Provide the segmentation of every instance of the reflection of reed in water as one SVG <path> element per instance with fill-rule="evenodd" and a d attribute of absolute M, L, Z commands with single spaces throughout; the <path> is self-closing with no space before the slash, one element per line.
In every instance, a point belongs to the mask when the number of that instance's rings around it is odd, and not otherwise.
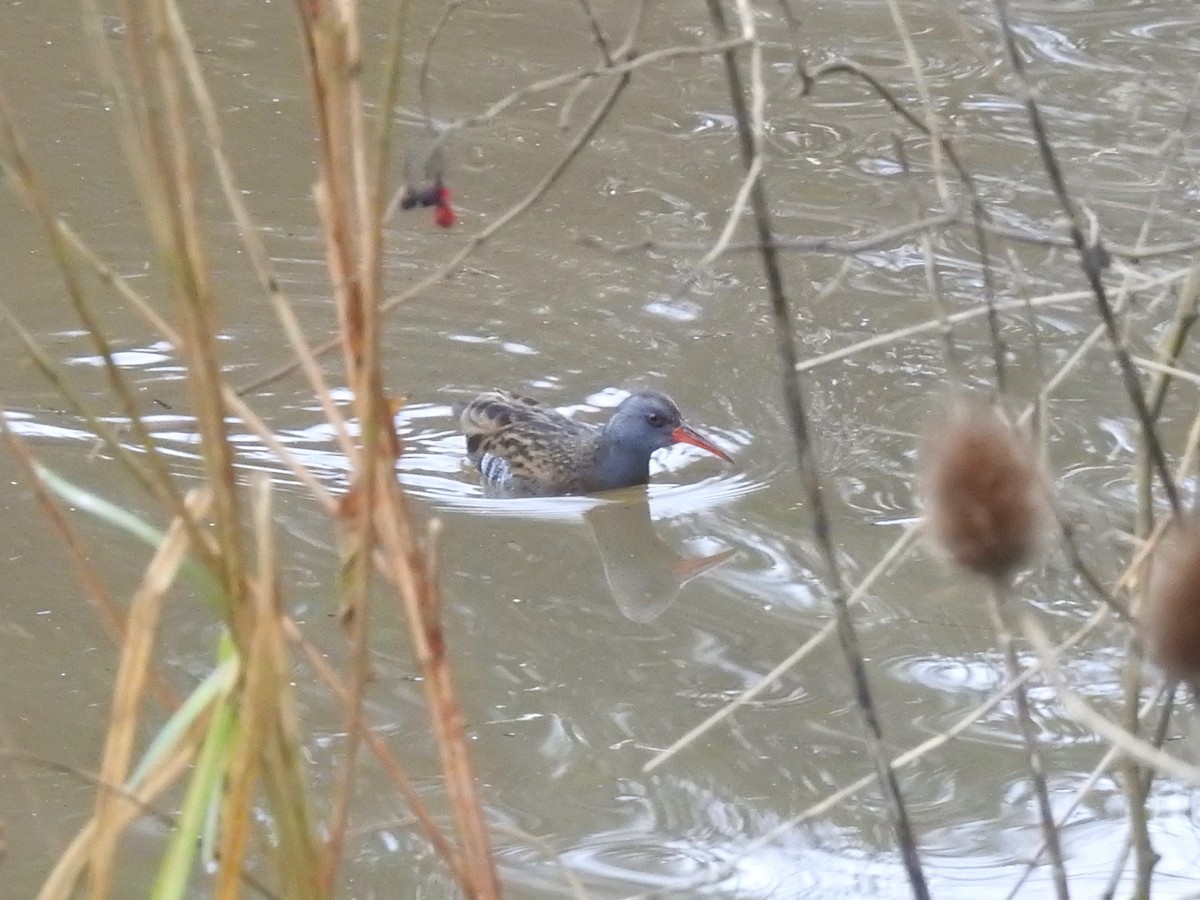
<path fill-rule="evenodd" d="M 721 564 L 736 554 L 732 547 L 703 557 L 683 557 L 659 538 L 652 525 L 645 488 L 630 489 L 627 497 L 602 503 L 583 514 L 599 551 L 610 592 L 622 614 L 634 622 L 650 622 L 663 613 L 674 601 L 682 586 L 695 577 Z"/>

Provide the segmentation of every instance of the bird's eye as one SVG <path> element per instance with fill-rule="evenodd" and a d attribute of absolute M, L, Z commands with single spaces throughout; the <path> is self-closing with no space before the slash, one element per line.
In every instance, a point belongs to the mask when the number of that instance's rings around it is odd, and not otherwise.
<path fill-rule="evenodd" d="M 651 426 L 660 427 L 665 421 L 663 415 L 655 412 L 647 414 L 647 420 Z"/>

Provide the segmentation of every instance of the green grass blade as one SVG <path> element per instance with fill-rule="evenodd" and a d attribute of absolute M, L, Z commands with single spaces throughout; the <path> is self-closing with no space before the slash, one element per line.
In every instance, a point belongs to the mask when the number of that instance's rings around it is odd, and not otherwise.
<path fill-rule="evenodd" d="M 209 674 L 189 695 L 155 736 L 129 780 L 129 790 L 135 790 L 147 773 L 155 768 L 165 754 L 220 695 L 229 693 L 236 682 L 239 669 L 236 659 L 227 659 Z"/>
<path fill-rule="evenodd" d="M 179 820 L 150 895 L 151 900 L 181 900 L 185 898 L 210 807 L 219 802 L 228 756 L 235 743 L 237 727 L 237 710 L 231 693 L 226 692 L 216 696 L 217 706 L 187 790 Z"/>
<path fill-rule="evenodd" d="M 119 529 L 156 549 L 164 539 L 163 531 L 144 521 L 126 509 L 72 482 L 40 463 L 34 461 L 33 468 L 46 487 L 61 499 L 75 508 Z M 180 568 L 180 574 L 204 590 L 208 599 L 221 609 L 225 606 L 216 602 L 219 596 L 219 586 L 209 572 L 190 559 L 184 561 Z"/>

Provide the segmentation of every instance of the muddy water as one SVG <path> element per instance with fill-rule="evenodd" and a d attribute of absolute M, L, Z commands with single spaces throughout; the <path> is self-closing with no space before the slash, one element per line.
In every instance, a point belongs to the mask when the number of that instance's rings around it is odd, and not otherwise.
<path fill-rule="evenodd" d="M 422 516 L 444 521 L 446 619 L 503 877 L 513 898 L 567 896 L 564 866 L 597 899 L 649 892 L 751 898 L 908 895 L 878 793 L 869 789 L 761 847 L 752 841 L 872 768 L 838 648 L 828 641 L 728 722 L 649 776 L 641 771 L 649 757 L 758 679 L 830 620 L 826 588 L 784 418 L 765 291 L 756 256 L 738 251 L 701 270 L 739 183 L 737 141 L 719 65 L 684 57 L 639 72 L 592 146 L 530 213 L 488 243 L 462 272 L 400 308 L 387 323 L 390 383 L 405 396 L 401 474 Z M 1013 12 L 1068 179 L 1114 241 L 1131 245 L 1152 206 L 1151 243 L 1191 238 L 1198 187 L 1192 148 L 1164 161 L 1161 149 L 1185 122 L 1200 28 L 1190 6 L 1066 4 Z M 869 67 L 912 105 L 920 100 L 885 8 L 873 3 L 806 4 L 794 34 L 768 4 L 757 21 L 767 42 L 769 193 L 781 235 L 861 237 L 904 222 L 936 200 L 925 141 L 909 132 L 863 87 L 843 77 L 800 97 L 788 64 L 801 52 L 814 65 L 842 55 Z M 219 17 L 190 12 L 241 181 L 308 334 L 320 341 L 335 328 L 309 190 L 314 174 L 304 85 L 289 4 L 224 2 Z M 519 502 L 488 499 L 463 469 L 452 407 L 491 385 L 523 390 L 594 422 L 637 386 L 668 390 L 694 423 L 738 459 L 734 468 L 684 448 L 660 455 L 649 495 Z M 115 656 L 23 485 L 2 494 L 6 598 L 0 630 L 0 737 L 9 748 L 87 769 L 97 761 Z M 928 331 L 815 367 L 805 380 L 843 573 L 857 582 L 903 533 L 912 516 L 915 433 L 942 397 L 948 369 L 935 331 Z M 72 4 L 53 11 L 25 2 L 0 12 L 3 78 L 55 202 L 118 270 L 152 294 L 149 253 L 110 132 L 112 113 L 88 66 Z M 976 706 L 1004 677 L 978 588 L 950 579 L 919 550 L 888 570 L 856 613 L 890 747 L 912 747 Z M 1010 706 L 1003 704 L 902 777 L 936 896 L 1006 897 L 1040 842 Z M 1001 223 L 1046 230 L 1056 214 L 987 7 L 904 6 L 934 104 Z M 462 220 L 449 235 L 418 213 L 395 222 L 388 235 L 388 283 L 402 291 L 521 198 L 567 148 L 562 91 L 538 95 L 451 143 L 446 166 Z M 572 4 L 463 5 L 435 49 L 429 80 L 429 111 L 439 121 L 467 116 L 516 87 L 595 62 L 590 32 Z M 1107 579 L 1128 554 L 1130 419 L 1107 354 L 1091 352 L 1057 390 L 1050 412 L 1049 451 L 1065 504 L 1082 523 L 1088 555 Z M 784 264 L 801 352 L 807 359 L 932 318 L 921 249 L 912 235 L 853 257 L 787 253 Z M 103 412 L 114 409 L 31 223 L 7 197 L 0 220 L 5 299 Z M 50 465 L 135 511 L 153 511 L 2 333 L 2 385 L 10 422 Z M 0 770 L 7 883 L 28 896 L 89 811 L 90 791 L 68 776 L 22 766 Z M 451 888 L 381 778 L 368 770 L 345 878 L 347 897 L 452 896 Z M 290 597 L 315 642 L 337 655 L 341 639 L 329 615 L 336 558 L 328 525 L 262 446 L 244 439 L 242 464 L 276 473 Z M 102 314 L 161 439 L 186 479 L 198 470 L 181 367 L 131 311 L 110 305 Z M 227 366 L 245 382 L 288 358 L 280 333 L 255 289 L 227 213 L 213 205 L 212 256 L 224 305 Z M 369 702 L 372 719 L 400 750 L 435 805 L 440 794 L 404 632 L 389 608 L 378 617 L 379 675 Z M 1069 871 L 1081 897 L 1100 893 L 1127 832 L 1124 802 L 1115 779 L 1101 777 L 1063 832 Z M 1068 300 L 1038 310 L 1041 370 L 1024 316 L 1005 319 L 1012 388 L 1023 399 L 1077 348 L 1096 321 L 1086 303 Z M 1043 689 L 1032 695 L 1056 808 L 1064 813 L 1105 747 Z M 304 386 L 293 378 L 261 392 L 255 402 L 282 439 L 335 488 L 347 471 Z M 1163 896 L 1199 891 L 1190 792 L 1163 781 L 1150 800 Z M 1070 256 L 1017 245 L 992 257 L 1002 299 L 1076 290 L 1084 285 Z M 1093 608 L 1059 554 L 1019 586 L 1059 636 L 1080 624 Z M 1069 679 L 1099 706 L 1118 706 L 1122 634 L 1096 632 L 1064 661 Z M 933 236 L 940 290 L 951 309 L 978 309 L 983 275 L 968 232 L 950 229 Z M 210 665 L 215 630 L 204 610 L 182 602 L 170 610 L 164 639 L 181 688 Z M 301 688 L 315 783 L 330 784 L 341 744 L 338 715 L 317 689 Z M 145 562 L 145 551 L 81 520 L 80 529 L 120 597 Z M 706 33 L 699 6 L 649 9 L 639 49 L 693 43 Z M 955 332 L 968 381 L 985 386 L 994 377 L 982 318 Z M 131 897 L 149 876 L 163 832 L 145 823 L 132 832 L 124 878 Z M 1132 330 L 1150 340 L 1170 314 L 1169 297 L 1139 294 Z M 398 114 L 418 167 L 425 134 L 414 101 Z M 632 10 L 610 3 L 598 11 L 613 36 L 624 32 Z M 569 122 L 578 128 L 605 88 L 595 84 L 576 101 Z M 1182 434 L 1195 401 L 1186 387 L 1168 412 Z M 1048 874 L 1035 869 L 1020 896 L 1046 895 Z M 1178 256 L 1141 265 L 1152 276 L 1186 264 Z M 898 165 L 894 136 L 903 138 L 914 174 Z M 0 455 L 0 475 L 13 484 L 16 464 Z M 369 46 L 382 46 L 383 26 L 371 22 Z"/>

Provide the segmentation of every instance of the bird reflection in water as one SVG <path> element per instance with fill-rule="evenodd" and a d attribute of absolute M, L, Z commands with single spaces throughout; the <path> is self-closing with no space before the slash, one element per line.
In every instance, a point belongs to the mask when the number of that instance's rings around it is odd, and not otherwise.
<path fill-rule="evenodd" d="M 588 510 L 584 515 L 599 552 L 609 590 L 622 614 L 634 622 L 644 623 L 653 621 L 673 603 L 683 585 L 692 579 L 722 564 L 737 553 L 731 547 L 714 554 L 698 557 L 684 557 L 660 538 L 653 528 L 645 487 L 638 487 L 608 495 L 610 499 Z"/>

